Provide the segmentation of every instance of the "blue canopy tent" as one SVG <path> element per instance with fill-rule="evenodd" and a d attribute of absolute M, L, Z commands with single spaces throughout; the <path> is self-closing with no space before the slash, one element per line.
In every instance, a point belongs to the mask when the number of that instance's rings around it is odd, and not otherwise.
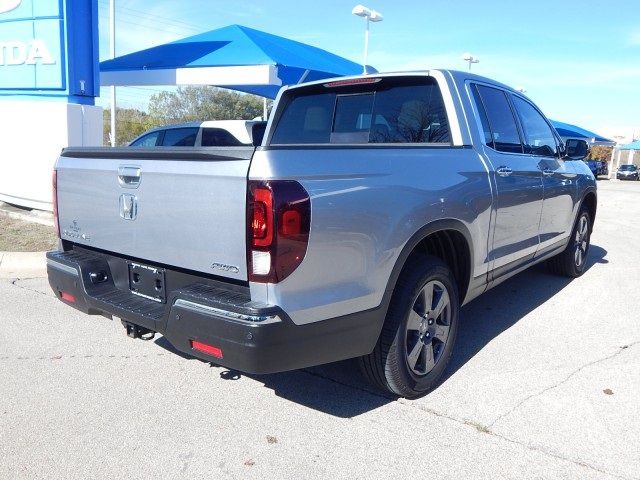
<path fill-rule="evenodd" d="M 637 140 L 630 143 L 617 146 L 616 148 L 620 150 L 640 150 L 640 140 Z"/>
<path fill-rule="evenodd" d="M 597 134 L 574 125 L 552 120 L 551 122 L 558 133 L 563 139 L 572 138 L 585 140 L 592 145 L 614 146 L 616 142 Z"/>
<path fill-rule="evenodd" d="M 254 94 L 274 99 L 281 86 L 319 79 L 362 73 L 361 65 L 321 49 L 281 37 L 239 25 L 232 25 L 101 62 L 101 86 L 184 85 L 213 85 Z"/>

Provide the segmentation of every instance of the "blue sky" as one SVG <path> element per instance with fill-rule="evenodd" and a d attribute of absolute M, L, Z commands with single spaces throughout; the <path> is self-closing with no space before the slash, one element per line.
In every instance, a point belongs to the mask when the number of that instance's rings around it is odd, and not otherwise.
<path fill-rule="evenodd" d="M 528 94 L 549 117 L 581 126 L 607 136 L 640 137 L 640 0 L 613 0 L 608 2 L 565 0 L 484 1 L 460 0 L 367 0 L 362 3 L 383 13 L 385 21 L 371 25 L 369 63 L 381 71 L 435 68 L 467 69 L 461 55 L 469 51 L 481 61 L 471 67 L 474 72 L 513 86 L 523 86 Z M 298 0 L 271 0 L 267 2 L 202 0 L 116 0 L 116 31 L 117 55 L 123 54 L 231 24 L 240 24 L 314 45 L 358 62 L 362 59 L 364 20 L 349 13 L 357 1 L 325 0 L 321 3 Z M 155 87 L 119 89 L 118 103 L 144 108 Z M 108 0 L 98 0 L 100 20 L 100 59 L 108 58 Z M 103 90 L 102 106 L 108 102 L 108 92 Z"/>

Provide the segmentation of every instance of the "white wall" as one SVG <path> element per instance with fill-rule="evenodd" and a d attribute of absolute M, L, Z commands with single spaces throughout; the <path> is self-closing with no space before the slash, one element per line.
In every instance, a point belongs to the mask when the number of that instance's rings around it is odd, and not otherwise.
<path fill-rule="evenodd" d="M 52 101 L 0 101 L 0 200 L 22 206 L 52 211 L 52 191 L 51 180 L 53 166 L 62 148 L 69 146 L 101 146 L 103 134 L 102 107 L 72 104 Z"/>

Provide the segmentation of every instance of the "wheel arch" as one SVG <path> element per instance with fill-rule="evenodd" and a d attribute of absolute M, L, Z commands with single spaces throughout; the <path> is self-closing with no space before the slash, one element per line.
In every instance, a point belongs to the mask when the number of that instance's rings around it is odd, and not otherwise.
<path fill-rule="evenodd" d="M 595 188 L 590 188 L 583 194 L 582 199 L 580 205 L 580 210 L 583 206 L 588 209 L 590 217 L 591 223 L 591 229 L 593 230 L 597 209 L 597 194 Z"/>
<path fill-rule="evenodd" d="M 399 277 L 413 254 L 426 253 L 440 258 L 453 272 L 459 292 L 459 300 L 461 304 L 464 300 L 471 282 L 474 262 L 473 253 L 473 243 L 471 234 L 463 222 L 455 219 L 441 219 L 430 223 L 419 229 L 406 243 L 397 259 L 388 282 L 385 294 L 385 312 L 388 307 L 392 295 L 396 287 Z"/>

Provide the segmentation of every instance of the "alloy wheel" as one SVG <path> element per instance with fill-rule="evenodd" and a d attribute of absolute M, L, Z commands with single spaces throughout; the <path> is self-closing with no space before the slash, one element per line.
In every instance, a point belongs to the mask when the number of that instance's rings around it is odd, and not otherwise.
<path fill-rule="evenodd" d="M 575 246 L 574 257 L 576 267 L 581 267 L 585 260 L 589 244 L 588 243 L 588 219 L 586 215 L 581 215 L 576 231 L 575 240 Z"/>
<path fill-rule="evenodd" d="M 407 322 L 405 341 L 406 362 L 410 370 L 417 376 L 424 376 L 432 370 L 441 358 L 444 352 L 451 324 L 451 302 L 449 294 L 443 283 L 433 280 L 425 284 L 416 297 L 411 308 Z"/>

